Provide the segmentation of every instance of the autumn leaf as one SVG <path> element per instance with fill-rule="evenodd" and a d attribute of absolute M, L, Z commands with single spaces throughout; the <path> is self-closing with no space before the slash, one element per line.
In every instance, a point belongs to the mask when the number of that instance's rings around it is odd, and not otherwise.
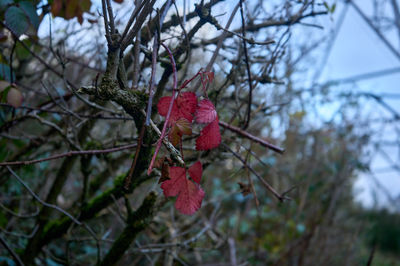
<path fill-rule="evenodd" d="M 207 150 L 212 149 L 218 147 L 221 142 L 221 136 L 219 127 L 218 123 L 219 121 L 217 117 L 216 119 L 205 127 L 204 127 L 200 133 L 200 135 L 196 140 L 196 149 L 199 150 Z"/>
<path fill-rule="evenodd" d="M 210 72 L 212 71 L 208 72 L 205 72 L 205 73 L 207 76 L 209 83 L 212 83 L 214 79 L 214 72 Z"/>
<path fill-rule="evenodd" d="M 184 118 L 191 123 L 193 120 L 193 116 L 196 110 L 197 104 L 197 98 L 195 93 L 191 92 L 186 92 L 182 93 L 175 99 L 171 112 L 168 125 L 171 126 L 177 122 L 180 118 Z M 157 105 L 158 113 L 162 116 L 166 117 L 172 97 L 170 96 L 165 96 L 160 99 Z"/>
<path fill-rule="evenodd" d="M 191 135 L 192 133 L 191 124 L 184 118 L 179 118 L 176 122 L 172 127 L 171 131 L 170 131 L 168 136 L 170 141 L 174 146 L 178 145 L 181 139 L 182 135 Z"/>
<path fill-rule="evenodd" d="M 207 88 L 207 84 L 212 82 L 214 78 L 214 73 L 209 71 L 204 71 L 206 72 L 199 72 L 199 73 L 201 76 L 202 87 L 204 91 L 205 92 Z"/>
<path fill-rule="evenodd" d="M 182 213 L 187 215 L 191 215 L 195 213 L 201 206 L 202 201 L 204 197 L 204 192 L 199 185 L 193 182 L 187 178 L 187 173 L 188 171 L 184 168 L 174 166 L 176 167 L 170 167 L 169 174 L 170 179 L 163 182 L 161 186 L 166 197 L 170 197 L 177 196 L 175 204 L 176 209 Z M 190 167 L 189 173 L 193 179 L 200 182 L 202 169 L 200 161 L 196 163 Z"/>
<path fill-rule="evenodd" d="M 217 117 L 217 113 L 213 104 L 210 100 L 206 99 L 202 99 L 204 100 L 201 100 L 198 106 L 196 113 L 196 122 L 199 123 L 209 123 L 213 122 L 216 118 Z"/>

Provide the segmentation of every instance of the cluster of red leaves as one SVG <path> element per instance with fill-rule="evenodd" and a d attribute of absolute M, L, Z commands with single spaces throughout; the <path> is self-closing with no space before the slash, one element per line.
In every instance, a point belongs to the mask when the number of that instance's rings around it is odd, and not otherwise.
<path fill-rule="evenodd" d="M 195 213 L 200 207 L 205 194 L 200 185 L 201 178 L 202 174 L 202 165 L 200 161 L 196 161 L 188 170 L 182 167 L 178 167 L 174 166 L 169 168 L 169 177 L 171 178 L 163 182 L 161 186 L 166 197 L 178 196 L 177 197 L 175 204 L 176 209 L 182 213 L 187 215 L 191 215 Z M 191 181 L 187 177 L 187 172 L 192 179 Z"/>
<path fill-rule="evenodd" d="M 181 143 L 183 135 L 192 135 L 192 126 L 195 121 L 198 124 L 205 125 L 201 131 L 199 136 L 196 140 L 196 150 L 209 150 L 218 147 L 221 142 L 221 137 L 218 122 L 218 116 L 214 105 L 208 98 L 199 101 L 195 93 L 191 92 L 182 92 L 174 99 L 170 96 L 162 97 L 157 104 L 158 112 L 161 116 L 166 117 L 172 100 L 173 104 L 169 119 L 166 123 L 168 123 L 169 130 L 168 137 L 171 143 L 175 146 Z M 175 206 L 181 213 L 190 215 L 196 212 L 200 208 L 204 193 L 200 186 L 200 182 L 202 174 L 202 163 L 199 161 L 187 169 L 182 167 L 173 166 L 169 167 L 168 178 L 163 178 L 161 187 L 166 197 L 177 196 Z M 213 73 L 209 72 L 203 73 L 199 72 L 204 90 L 205 88 L 205 83 L 211 82 L 213 78 Z M 186 86 L 192 79 L 185 82 L 182 87 Z M 192 180 L 186 177 L 188 172 Z"/>
<path fill-rule="evenodd" d="M 170 130 L 168 136 L 171 143 L 176 146 L 180 142 L 183 135 L 192 135 L 192 125 L 194 117 L 196 122 L 200 124 L 206 124 L 196 141 L 196 150 L 209 150 L 218 147 L 221 141 L 221 137 L 218 122 L 218 118 L 217 113 L 213 104 L 209 99 L 203 99 L 198 103 L 195 93 L 191 92 L 183 92 L 178 95 L 174 102 L 168 123 Z M 170 96 L 166 96 L 161 98 L 157 105 L 159 114 L 165 117 L 167 114 L 172 97 Z"/>

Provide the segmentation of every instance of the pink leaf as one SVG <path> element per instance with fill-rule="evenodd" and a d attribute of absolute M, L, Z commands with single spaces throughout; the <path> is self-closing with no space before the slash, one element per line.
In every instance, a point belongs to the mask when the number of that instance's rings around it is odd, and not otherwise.
<path fill-rule="evenodd" d="M 218 123 L 218 119 L 217 117 L 214 121 L 205 127 L 204 127 L 196 141 L 196 149 L 199 150 L 207 150 L 212 149 L 218 147 L 221 142 L 221 137 Z"/>
<path fill-rule="evenodd" d="M 199 123 L 209 123 L 215 120 L 217 116 L 217 113 L 213 104 L 210 100 L 206 99 L 205 99 L 201 101 L 200 102 L 197 109 L 196 117 L 196 121 Z"/>
<path fill-rule="evenodd" d="M 198 161 L 192 165 L 188 170 L 190 176 L 196 183 L 200 184 L 201 179 L 202 175 L 202 165 L 200 161 Z"/>
<path fill-rule="evenodd" d="M 202 200 L 204 197 L 204 191 L 198 185 L 187 179 L 186 174 L 186 169 L 181 167 L 170 167 L 170 171 L 169 173 L 170 179 L 162 183 L 161 187 L 166 197 L 177 196 L 177 199 L 175 203 L 175 208 L 184 214 L 191 215 L 195 213 L 201 206 Z"/>

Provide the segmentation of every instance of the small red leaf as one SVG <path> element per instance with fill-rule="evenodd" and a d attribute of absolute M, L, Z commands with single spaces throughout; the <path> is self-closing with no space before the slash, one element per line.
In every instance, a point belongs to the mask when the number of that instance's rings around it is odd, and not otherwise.
<path fill-rule="evenodd" d="M 196 183 L 200 184 L 201 179 L 202 175 L 202 165 L 200 161 L 198 161 L 192 165 L 188 170 L 190 176 Z"/>
<path fill-rule="evenodd" d="M 215 120 L 217 116 L 217 113 L 213 104 L 210 100 L 206 99 L 205 99 L 201 101 L 200 102 L 197 109 L 196 118 L 196 122 L 201 123 L 209 123 Z"/>
<path fill-rule="evenodd" d="M 176 121 L 175 125 L 174 123 L 170 131 L 168 136 L 170 141 L 174 146 L 178 145 L 181 140 L 182 135 L 191 135 L 192 133 L 191 124 L 184 118 L 179 118 L 178 121 Z"/>
<path fill-rule="evenodd" d="M 176 123 L 176 125 L 179 129 L 182 135 L 190 135 L 192 134 L 192 130 L 190 122 L 184 118 L 180 118 Z"/>
<path fill-rule="evenodd" d="M 177 125 L 178 124 L 174 124 L 168 135 L 169 140 L 173 146 L 177 146 L 179 143 L 181 139 L 182 134 Z"/>
<path fill-rule="evenodd" d="M 214 78 L 214 72 L 206 72 L 209 82 L 212 83 Z"/>
<path fill-rule="evenodd" d="M 204 127 L 196 141 L 196 149 L 199 150 L 207 150 L 212 149 L 218 147 L 221 142 L 221 137 L 218 123 L 218 119 L 217 117 L 214 121 L 205 127 Z"/>
<path fill-rule="evenodd" d="M 181 213 L 189 215 L 194 214 L 201 206 L 202 200 L 204 197 L 204 192 L 198 185 L 187 179 L 186 174 L 186 169 L 181 167 L 170 167 L 169 175 L 171 179 L 162 183 L 161 187 L 166 197 L 177 196 L 175 204 L 176 209 L 180 211 Z"/>

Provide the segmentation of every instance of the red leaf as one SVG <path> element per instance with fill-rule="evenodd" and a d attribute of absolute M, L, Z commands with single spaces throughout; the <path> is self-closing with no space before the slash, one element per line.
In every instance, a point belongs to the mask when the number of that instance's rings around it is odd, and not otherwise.
<path fill-rule="evenodd" d="M 191 215 L 193 214 L 201 207 L 202 201 L 204 197 L 204 191 L 197 185 L 192 182 L 192 181 L 185 179 L 186 184 L 176 200 L 175 205 L 176 209 L 180 211 L 182 213 L 187 215 Z"/>
<path fill-rule="evenodd" d="M 213 104 L 210 100 L 206 99 L 205 99 L 201 101 L 200 102 L 197 109 L 196 118 L 196 122 L 201 123 L 209 123 L 215 120 L 217 116 L 217 113 Z"/>
<path fill-rule="evenodd" d="M 200 184 L 201 179 L 202 175 L 202 165 L 200 161 L 198 161 L 192 165 L 188 170 L 189 174 L 194 181 L 199 184 Z"/>
<path fill-rule="evenodd" d="M 208 79 L 211 84 L 214 78 L 214 72 L 205 72 L 205 74 L 206 74 Z"/>
<path fill-rule="evenodd" d="M 212 149 L 218 147 L 221 142 L 221 137 L 218 122 L 218 118 L 216 118 L 213 122 L 204 127 L 200 133 L 200 136 L 197 138 L 196 143 L 196 149 L 199 150 L 207 150 Z"/>
<path fill-rule="evenodd" d="M 170 167 L 169 176 L 170 174 L 170 179 L 162 183 L 161 187 L 166 197 L 177 196 L 175 204 L 176 209 L 180 211 L 181 213 L 189 215 L 194 214 L 201 206 L 202 200 L 204 197 L 204 192 L 198 185 L 187 179 L 186 174 L 186 169 L 181 167 Z"/>
<path fill-rule="evenodd" d="M 174 102 L 171 112 L 169 122 L 169 126 L 175 123 L 180 118 L 185 118 L 191 123 L 193 119 L 193 115 L 196 109 L 197 105 L 197 98 L 194 92 L 184 92 L 179 95 Z M 160 115 L 165 117 L 167 115 L 169 107 L 172 97 L 170 96 L 165 96 L 160 99 L 157 105 L 158 111 Z"/>

